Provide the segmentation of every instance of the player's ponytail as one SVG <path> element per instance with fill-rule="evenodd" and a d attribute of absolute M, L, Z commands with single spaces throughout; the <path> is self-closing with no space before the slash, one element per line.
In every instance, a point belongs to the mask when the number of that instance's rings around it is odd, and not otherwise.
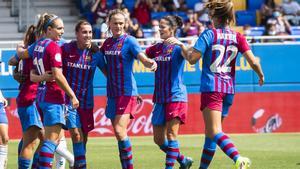
<path fill-rule="evenodd" d="M 23 40 L 24 44 L 26 47 L 30 45 L 36 41 L 35 35 L 36 33 L 36 29 L 35 25 L 30 25 L 27 30 L 26 32 Z"/>
<path fill-rule="evenodd" d="M 209 9 L 209 14 L 210 16 L 215 18 L 219 18 L 220 24 L 224 25 L 226 24 L 235 23 L 235 19 L 233 3 L 232 0 L 211 0 L 207 3 L 206 4 L 206 8 Z"/>

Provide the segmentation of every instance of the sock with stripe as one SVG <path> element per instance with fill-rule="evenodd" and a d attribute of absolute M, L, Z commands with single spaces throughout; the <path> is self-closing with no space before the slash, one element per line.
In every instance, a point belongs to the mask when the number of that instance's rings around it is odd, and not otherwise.
<path fill-rule="evenodd" d="M 40 150 L 39 157 L 39 165 L 38 163 L 39 169 L 50 169 L 52 168 L 54 153 L 57 145 L 53 142 L 50 140 L 45 140 Z"/>
<path fill-rule="evenodd" d="M 86 166 L 86 155 L 85 146 L 83 142 L 79 142 L 77 143 L 73 143 L 73 149 L 75 161 L 74 168 L 79 169 L 84 169 L 88 168 Z"/>
<path fill-rule="evenodd" d="M 30 159 L 26 159 L 22 157 L 18 157 L 18 169 L 29 169 L 31 161 Z"/>
<path fill-rule="evenodd" d="M 7 145 L 0 145 L 0 168 L 6 168 L 7 161 L 8 147 Z"/>
<path fill-rule="evenodd" d="M 203 149 L 201 158 L 200 163 L 200 168 L 198 169 L 207 169 L 209 166 L 212 160 L 215 153 L 217 144 L 212 140 L 208 137 L 205 137 L 205 141 Z"/>
<path fill-rule="evenodd" d="M 219 133 L 214 136 L 214 140 L 217 144 L 227 156 L 231 158 L 235 163 L 237 159 L 240 156 L 238 151 L 236 147 L 235 147 L 233 143 L 230 139 L 225 133 L 221 132 Z"/>
<path fill-rule="evenodd" d="M 165 166 L 166 165 L 165 169 L 173 169 L 173 167 L 177 158 L 179 154 L 179 145 L 177 140 L 170 140 L 169 139 L 168 144 L 166 155 L 166 162 Z"/>
<path fill-rule="evenodd" d="M 31 169 L 37 169 L 38 167 L 39 154 L 40 153 L 36 151 L 33 156 L 32 164 Z"/>
<path fill-rule="evenodd" d="M 127 138 L 121 141 L 118 141 L 118 145 L 120 154 L 120 159 L 122 164 L 122 168 L 125 169 L 133 169 L 133 161 L 132 148 L 131 143 L 128 137 Z"/>
<path fill-rule="evenodd" d="M 178 151 L 178 156 L 176 160 L 180 163 L 178 164 L 182 164 L 185 163 L 186 159 L 186 157 L 179 152 Z M 162 151 L 166 153 L 167 153 L 168 144 L 168 140 L 165 140 L 163 144 L 159 146 Z"/>

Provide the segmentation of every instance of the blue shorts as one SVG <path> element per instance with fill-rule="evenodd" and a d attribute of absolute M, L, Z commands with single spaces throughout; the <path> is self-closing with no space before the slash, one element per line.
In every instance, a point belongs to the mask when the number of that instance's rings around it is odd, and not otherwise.
<path fill-rule="evenodd" d="M 234 95 L 235 94 L 227 94 L 224 99 L 223 101 L 222 110 L 222 117 L 227 117 L 229 113 L 229 109 L 233 103 Z"/>
<path fill-rule="evenodd" d="M 5 109 L 4 108 L 4 104 L 2 103 L 0 103 L 0 124 L 8 124 L 8 120 Z"/>
<path fill-rule="evenodd" d="M 22 128 L 22 131 L 25 132 L 28 128 L 32 126 L 36 126 L 40 128 L 42 128 L 42 124 L 40 116 L 38 111 L 35 105 L 36 104 L 32 104 L 32 105 L 25 107 L 18 107 L 18 113 L 20 120 Z"/>
<path fill-rule="evenodd" d="M 64 105 L 62 104 L 54 104 L 46 102 L 41 102 L 40 101 L 39 106 L 43 113 L 43 117 L 44 121 L 43 120 L 44 126 L 53 126 L 57 124 L 60 124 L 65 125 L 64 109 Z"/>
<path fill-rule="evenodd" d="M 153 126 L 157 126 L 164 125 L 166 121 L 165 110 L 165 108 L 163 104 L 161 104 L 155 103 L 153 107 L 152 114 L 152 116 L 151 121 Z"/>
<path fill-rule="evenodd" d="M 72 108 L 72 106 L 71 105 L 67 105 L 66 108 L 66 125 L 68 129 L 77 128 L 81 128 L 80 116 L 76 109 Z"/>

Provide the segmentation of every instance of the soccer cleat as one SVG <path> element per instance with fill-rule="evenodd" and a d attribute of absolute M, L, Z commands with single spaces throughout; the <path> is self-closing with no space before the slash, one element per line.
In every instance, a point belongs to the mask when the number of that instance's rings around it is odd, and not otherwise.
<path fill-rule="evenodd" d="M 180 169 L 190 169 L 191 165 L 192 167 L 193 159 L 190 157 L 186 157 L 185 163 L 182 163 L 179 168 Z"/>
<path fill-rule="evenodd" d="M 238 158 L 235 164 L 235 169 L 249 169 L 251 164 L 251 162 L 249 158 L 245 157 L 238 157 Z"/>

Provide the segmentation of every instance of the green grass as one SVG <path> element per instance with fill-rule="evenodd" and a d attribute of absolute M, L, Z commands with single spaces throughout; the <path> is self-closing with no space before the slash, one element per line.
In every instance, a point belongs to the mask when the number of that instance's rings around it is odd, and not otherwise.
<path fill-rule="evenodd" d="M 241 135 L 229 134 L 241 154 L 250 158 L 252 162 L 252 169 L 300 169 L 300 133 L 291 133 L 287 134 L 251 134 Z M 118 156 L 117 143 L 114 138 L 109 137 L 107 138 L 90 138 L 87 147 L 87 153 L 88 169 L 120 169 L 120 166 Z M 164 168 L 164 160 L 165 156 L 153 142 L 151 137 L 131 137 L 133 147 L 135 169 L 160 169 Z M 199 159 L 204 139 L 203 135 L 186 135 L 179 137 L 180 145 L 180 149 L 183 154 L 192 157 L 195 161 L 191 169 L 197 169 L 199 166 Z M 226 157 L 222 151 L 218 150 L 211 165 L 210 169 L 229 169 L 233 167 L 232 161 Z M 10 141 L 9 146 L 9 154 L 8 169 L 15 169 L 17 160 L 17 141 Z M 71 149 L 71 144 L 69 141 L 69 149 Z M 175 168 L 179 167 L 177 163 Z"/>

